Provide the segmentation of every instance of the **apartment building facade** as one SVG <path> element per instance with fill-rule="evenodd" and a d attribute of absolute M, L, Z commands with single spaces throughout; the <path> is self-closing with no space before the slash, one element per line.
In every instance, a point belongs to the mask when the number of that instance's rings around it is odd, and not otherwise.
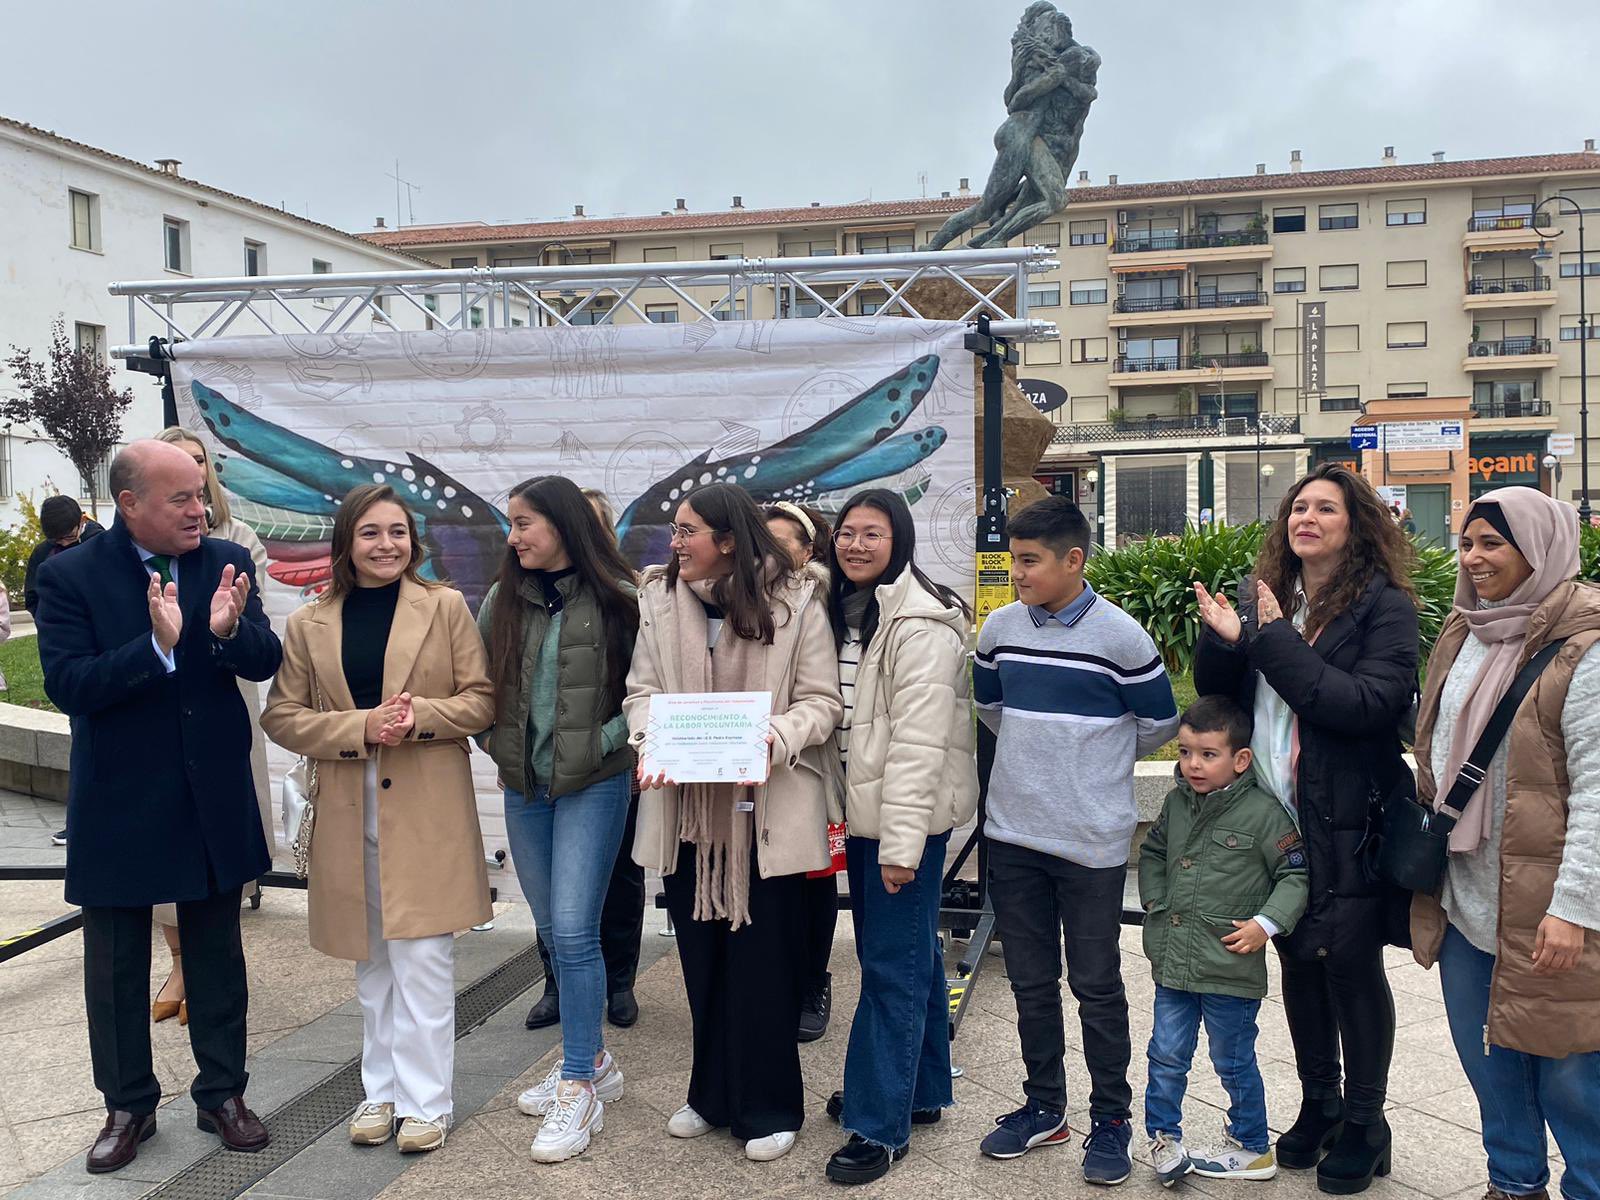
<path fill-rule="evenodd" d="M 59 316 L 76 347 L 104 355 L 111 346 L 129 343 L 129 302 L 108 294 L 107 284 L 119 281 L 383 271 L 424 268 L 429 264 L 409 254 L 376 245 L 331 227 L 184 177 L 175 159 L 149 165 L 0 116 L 0 194 L 7 220 L 0 242 L 0 351 L 22 346 L 43 357 L 52 321 Z M 105 465 L 86 480 L 40 429 L 0 428 L 0 524 L 16 519 L 16 494 L 30 494 L 35 504 L 54 491 L 105 501 Z M 124 439 L 150 435 L 162 426 L 161 386 L 151 377 L 118 370 L 113 383 L 134 389 L 134 402 L 123 421 Z M 235 321 L 230 333 L 247 334 L 297 328 L 281 311 L 258 304 L 255 317 Z M 133 345 L 167 330 L 157 314 L 136 306 Z M 314 302 L 295 303 L 309 326 L 328 313 Z M 0 393 L 15 386 L 8 373 L 0 371 Z M 193 312 L 180 319 L 199 323 Z"/>
<path fill-rule="evenodd" d="M 1586 264 L 1591 340 L 1600 303 L 1600 157 L 1590 142 L 1577 153 L 1401 165 L 1388 149 L 1377 167 L 1303 171 L 1297 151 L 1286 172 L 1203 180 L 1093 186 L 1081 177 L 1065 209 L 1018 241 L 1055 247 L 1061 266 L 1029 285 L 1028 314 L 1056 321 L 1059 340 L 1024 345 L 1019 376 L 1025 391 L 1058 427 L 1039 477 L 1097 514 L 1107 544 L 1212 519 L 1238 523 L 1272 511 L 1293 479 L 1314 462 L 1363 460 L 1349 439 L 1376 401 L 1432 399 L 1467 420 L 1466 472 L 1454 454 L 1411 475 L 1407 501 L 1422 532 L 1448 542 L 1463 503 L 1490 487 L 1522 482 L 1577 500 L 1579 460 L 1557 440 L 1557 469 L 1545 466 L 1553 435 L 1578 431 L 1580 258 L 1574 204 L 1596 217 Z M 654 217 L 570 219 L 517 225 L 460 224 L 375 231 L 366 238 L 452 268 L 909 252 L 972 198 L 963 192 L 926 200 L 769 210 L 689 211 L 685 202 Z M 1315 304 L 1323 321 L 1323 379 L 1306 386 L 1301 314 Z M 652 322 L 696 319 L 668 290 L 643 291 L 633 299 Z M 790 316 L 819 316 L 815 300 L 769 295 Z M 885 297 L 863 289 L 850 299 L 849 313 L 875 314 Z M 615 296 L 587 305 L 579 319 L 599 320 Z M 1600 469 L 1591 450 L 1591 497 L 1600 494 Z M 640 315 L 620 308 L 610 319 L 633 322 Z"/>

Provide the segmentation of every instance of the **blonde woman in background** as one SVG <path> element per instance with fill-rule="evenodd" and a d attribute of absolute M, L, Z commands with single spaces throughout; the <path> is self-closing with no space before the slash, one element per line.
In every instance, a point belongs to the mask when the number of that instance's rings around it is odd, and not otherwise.
<path fill-rule="evenodd" d="M 208 536 L 233 542 L 246 549 L 254 564 L 256 582 L 264 601 L 268 559 L 262 542 L 248 525 L 232 516 L 206 445 L 195 432 L 179 427 L 166 428 L 156 435 L 157 440 L 175 445 L 194 459 L 204 473 Z M 181 1025 L 187 1025 L 188 1017 L 175 904 L 155 905 L 152 916 L 162 931 L 171 954 L 171 971 L 152 1005 L 152 1018 L 156 1023 L 177 1016 Z M 276 846 L 270 799 L 270 782 L 265 751 L 265 743 L 260 727 L 261 700 L 258 685 L 241 677 L 238 684 L 252 723 L 251 770 L 268 850 Z M 253 903 L 258 903 L 259 887 L 246 891 Z"/>

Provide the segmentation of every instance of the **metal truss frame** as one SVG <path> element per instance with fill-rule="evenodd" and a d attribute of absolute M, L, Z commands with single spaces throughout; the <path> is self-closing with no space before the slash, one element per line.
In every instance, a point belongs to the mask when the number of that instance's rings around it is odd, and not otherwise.
<path fill-rule="evenodd" d="M 771 311 L 780 319 L 820 318 L 855 322 L 864 318 L 845 309 L 866 288 L 879 300 L 875 314 L 927 319 L 906 296 L 915 283 L 948 280 L 971 302 L 958 319 L 978 324 L 966 347 L 985 361 L 982 405 L 988 437 L 984 468 L 987 522 L 979 532 L 981 550 L 1004 546 L 1004 486 L 1000 476 L 1001 361 L 1017 361 L 1007 342 L 1050 340 L 1059 336 L 1055 323 L 1028 317 L 1028 279 L 1060 267 L 1049 247 L 1028 247 L 868 255 L 738 259 L 680 263 L 606 264 L 154 281 L 110 284 L 110 293 L 128 298 L 128 343 L 110 352 L 135 368 L 165 377 L 169 420 L 173 415 L 169 362 L 177 343 L 224 336 L 245 316 L 266 334 L 334 335 L 353 331 L 358 319 L 399 331 L 389 308 L 409 304 L 436 329 L 509 328 L 518 314 L 543 327 L 610 325 L 622 310 L 649 321 L 637 298 L 644 289 L 666 290 L 687 306 L 696 320 L 755 320 L 755 298 L 771 296 Z M 965 944 L 953 982 L 950 1035 L 953 1039 L 977 984 L 994 930 L 980 822 L 942 881 L 940 926 Z M 134 345 L 141 313 L 155 315 L 166 335 Z M 67 930 L 26 932 L 10 954 Z M 976 849 L 980 878 L 962 881 L 957 875 Z M 302 316 L 306 301 L 320 302 L 314 324 Z M 269 319 L 281 312 L 290 327 L 277 329 Z M 1013 288 L 1010 312 L 1000 297 Z"/>
<path fill-rule="evenodd" d="M 408 304 L 437 329 L 506 328 L 522 321 L 543 326 L 606 325 L 625 309 L 644 322 L 650 318 L 636 297 L 646 289 L 665 290 L 688 307 L 695 320 L 746 320 L 756 312 L 756 295 L 772 295 L 772 310 L 780 319 L 807 316 L 859 321 L 844 309 L 865 288 L 882 295 L 876 314 L 925 319 L 906 295 L 914 283 L 931 280 L 951 281 L 972 301 L 959 320 L 989 316 L 995 335 L 1025 341 L 1055 339 L 1054 323 L 1028 318 L 1027 278 L 1059 267 L 1049 247 L 1027 247 L 793 258 L 745 258 L 692 262 L 455 269 L 122 282 L 109 284 L 110 294 L 128 299 L 128 344 L 112 348 L 113 357 L 128 358 L 148 353 L 137 341 L 140 314 L 153 315 L 163 326 L 168 343 L 224 336 L 244 316 L 262 333 L 341 334 L 363 319 L 398 331 L 391 309 Z M 317 301 L 326 307 L 308 315 L 296 302 Z M 1009 288 L 1015 289 L 1009 312 L 1000 297 Z M 690 289 L 713 289 L 715 298 L 694 295 Z M 271 323 L 280 313 L 287 325 Z"/>

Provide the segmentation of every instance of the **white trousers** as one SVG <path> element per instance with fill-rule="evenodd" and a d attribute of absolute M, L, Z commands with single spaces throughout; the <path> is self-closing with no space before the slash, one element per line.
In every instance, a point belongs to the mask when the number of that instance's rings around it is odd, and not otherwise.
<path fill-rule="evenodd" d="M 384 940 L 379 865 L 377 759 L 368 759 L 364 783 L 364 869 L 369 959 L 356 963 L 357 991 L 363 1014 L 362 1078 L 367 1101 L 395 1104 L 397 1116 L 433 1121 L 451 1115 L 455 1016 L 453 935 Z"/>

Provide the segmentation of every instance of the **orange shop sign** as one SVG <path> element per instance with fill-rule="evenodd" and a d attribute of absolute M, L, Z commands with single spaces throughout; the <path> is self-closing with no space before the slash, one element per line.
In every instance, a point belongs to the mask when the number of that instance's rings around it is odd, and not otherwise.
<path fill-rule="evenodd" d="M 1468 463 L 1469 474 L 1480 477 L 1486 482 L 1511 476 L 1537 476 L 1540 458 L 1534 452 L 1525 454 L 1469 456 Z"/>

